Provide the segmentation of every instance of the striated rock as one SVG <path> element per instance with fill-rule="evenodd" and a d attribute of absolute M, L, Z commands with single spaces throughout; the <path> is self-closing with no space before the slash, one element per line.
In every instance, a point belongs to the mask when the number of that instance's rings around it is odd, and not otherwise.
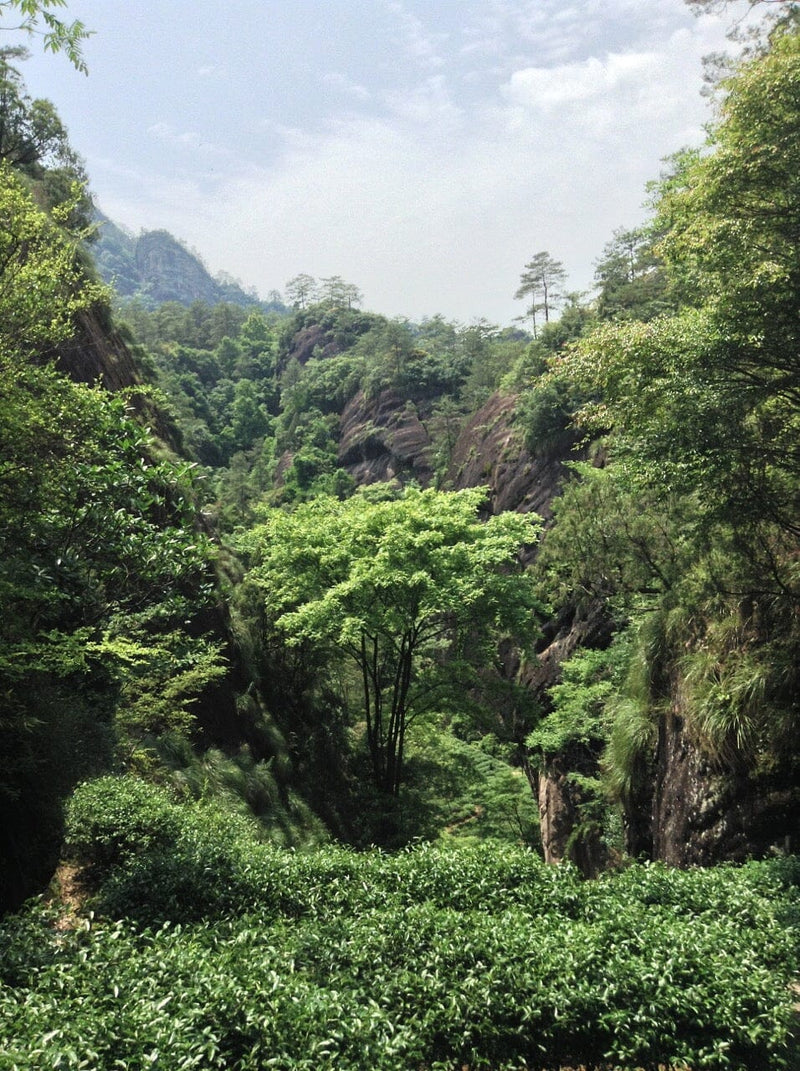
<path fill-rule="evenodd" d="M 368 399 L 361 390 L 345 407 L 340 423 L 339 464 L 347 470 L 360 485 L 395 480 L 407 481 L 413 479 L 423 486 L 429 485 L 433 475 L 429 458 L 430 439 L 414 403 L 407 401 L 395 390 L 385 390 L 373 399 Z"/>
<path fill-rule="evenodd" d="M 587 745 L 576 748 L 569 756 L 555 755 L 540 768 L 528 767 L 526 771 L 538 803 L 543 854 L 546 862 L 556 863 L 568 858 L 575 862 L 583 874 L 589 876 L 600 872 L 606 860 L 597 831 L 588 831 L 578 840 L 573 836 L 577 827 L 584 795 L 580 785 L 568 775 L 573 770 L 589 776 L 596 775 L 600 754 L 598 750 Z M 520 679 L 533 693 L 544 711 L 548 710 L 548 690 L 561 679 L 561 664 L 570 658 L 579 647 L 603 648 L 610 642 L 613 627 L 603 604 L 597 601 L 585 606 L 567 606 L 544 626 L 537 656 L 521 673 Z"/>
<path fill-rule="evenodd" d="M 288 354 L 288 360 L 295 359 L 303 366 L 315 355 L 315 351 L 319 351 L 326 355 L 333 355 L 336 351 L 336 346 L 328 344 L 328 335 L 320 324 L 310 324 L 297 331 L 293 336 Z"/>
<path fill-rule="evenodd" d="M 224 302 L 247 306 L 259 304 L 257 296 L 247 292 L 234 280 L 221 274 L 214 279 L 198 256 L 165 230 L 144 231 L 138 238 L 119 227 L 96 209 L 96 219 L 100 225 L 90 251 L 99 273 L 122 297 L 136 297 L 150 305 L 171 301 L 186 305 L 198 300 L 213 304 Z"/>
<path fill-rule="evenodd" d="M 709 865 L 722 859 L 741 862 L 753 857 L 761 857 L 776 849 L 797 850 L 796 836 L 800 823 L 800 785 L 797 764 L 788 753 L 762 771 L 750 761 L 732 765 L 712 760 L 687 730 L 678 692 L 672 706 L 660 719 L 654 769 L 639 802 L 640 809 L 649 795 L 651 857 L 676 866 Z M 629 848 L 647 847 L 632 843 Z"/>
<path fill-rule="evenodd" d="M 526 513 L 533 510 L 546 520 L 551 516 L 551 505 L 568 473 L 564 463 L 568 459 L 575 460 L 579 455 L 571 451 L 571 443 L 563 454 L 534 456 L 523 445 L 521 432 L 512 424 L 516 402 L 515 396 L 497 393 L 468 421 L 457 440 L 446 476 L 447 485 L 457 489 L 486 485 L 489 489 L 492 511 L 496 514 L 510 510 Z"/>
<path fill-rule="evenodd" d="M 600 873 L 607 862 L 606 853 L 595 830 L 586 830 L 582 836 L 576 836 L 576 832 L 581 826 L 581 808 L 585 798 L 582 788 L 570 775 L 575 769 L 575 763 L 565 763 L 561 757 L 556 757 L 549 765 L 546 771 L 540 772 L 535 790 L 540 818 L 540 831 L 544 861 L 548 863 L 559 863 L 568 858 L 575 864 L 584 876 L 593 877 Z M 591 765 L 596 766 L 597 756 L 590 756 Z M 586 773 L 593 773 L 595 769 L 586 769 Z"/>
<path fill-rule="evenodd" d="M 59 370 L 77 382 L 92 384 L 98 383 L 112 393 L 128 390 L 130 403 L 137 415 L 161 441 L 173 449 L 179 449 L 181 440 L 180 432 L 173 419 L 155 404 L 146 392 L 137 393 L 137 389 L 145 385 L 132 353 L 110 320 L 108 310 L 100 306 L 77 313 L 76 330 L 72 338 L 57 348 L 55 354 Z"/>
<path fill-rule="evenodd" d="M 155 303 L 170 301 L 186 302 L 198 299 L 212 304 L 219 300 L 219 287 L 199 260 L 166 231 L 150 231 L 142 234 L 137 241 L 135 254 L 137 270 L 147 296 Z"/>
<path fill-rule="evenodd" d="M 77 329 L 73 337 L 59 347 L 57 351 L 58 368 L 75 381 L 92 384 L 98 382 L 109 391 L 114 392 L 142 386 L 142 379 L 130 350 L 111 323 L 106 309 L 100 307 L 79 312 L 76 318 Z"/>

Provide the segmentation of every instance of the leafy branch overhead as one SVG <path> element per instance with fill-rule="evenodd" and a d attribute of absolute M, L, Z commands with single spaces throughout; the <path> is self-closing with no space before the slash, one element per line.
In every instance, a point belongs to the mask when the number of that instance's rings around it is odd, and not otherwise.
<path fill-rule="evenodd" d="M 1 0 L 0 6 L 0 31 L 16 30 L 42 39 L 45 50 L 56 53 L 64 52 L 75 68 L 86 75 L 88 71 L 83 54 L 83 44 L 92 34 L 80 20 L 64 21 L 56 13 L 67 6 L 66 0 Z"/>

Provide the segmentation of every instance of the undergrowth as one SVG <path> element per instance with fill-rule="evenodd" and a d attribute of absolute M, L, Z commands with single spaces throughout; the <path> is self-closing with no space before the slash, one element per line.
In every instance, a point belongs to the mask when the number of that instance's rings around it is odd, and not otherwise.
<path fill-rule="evenodd" d="M 257 841 L 248 824 L 197 806 L 179 806 L 158 789 L 134 790 L 122 779 L 117 787 L 124 800 L 113 806 L 113 785 L 102 785 L 107 818 L 81 839 L 74 821 L 88 819 L 89 800 L 101 798 L 96 786 L 80 791 L 71 816 L 72 849 L 92 877 L 94 901 L 67 927 L 56 908 L 36 902 L 0 926 L 0 1069 L 195 1069 L 317 1071 L 321 1068 L 386 1071 L 515 1071 L 572 1065 L 597 1068 L 788 1069 L 793 1065 L 791 981 L 797 971 L 800 863 L 792 859 L 685 872 L 641 864 L 587 883 L 570 866 L 548 867 L 532 851 L 501 844 L 422 846 L 397 854 L 324 847 L 303 853 Z M 154 835 L 143 832 L 142 813 L 154 820 Z"/>

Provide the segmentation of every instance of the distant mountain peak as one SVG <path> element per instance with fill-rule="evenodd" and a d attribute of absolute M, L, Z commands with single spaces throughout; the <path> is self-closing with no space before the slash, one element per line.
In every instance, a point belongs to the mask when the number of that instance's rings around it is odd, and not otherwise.
<path fill-rule="evenodd" d="M 216 278 L 212 276 L 199 256 L 167 231 L 162 229 L 143 231 L 138 237 L 121 227 L 97 210 L 96 217 L 98 224 L 97 236 L 90 249 L 100 275 L 122 298 L 138 298 L 150 307 L 171 301 L 187 305 L 199 300 L 211 304 L 223 302 L 245 306 L 262 304 L 256 294 L 247 291 L 227 273 L 222 273 Z"/>

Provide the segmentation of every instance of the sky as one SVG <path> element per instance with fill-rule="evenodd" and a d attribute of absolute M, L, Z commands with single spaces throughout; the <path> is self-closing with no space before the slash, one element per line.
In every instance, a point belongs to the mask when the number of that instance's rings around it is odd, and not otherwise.
<path fill-rule="evenodd" d="M 320 278 L 337 275 L 360 287 L 368 310 L 417 320 L 437 314 L 468 325 L 482 318 L 505 327 L 525 310 L 513 296 L 526 262 L 543 249 L 562 262 L 573 291 L 591 291 L 595 264 L 616 229 L 634 227 L 646 218 L 647 183 L 658 178 L 665 158 L 684 146 L 701 144 L 712 113 L 702 89 L 702 56 L 723 49 L 732 13 L 695 17 L 681 0 L 224 0 L 68 0 L 67 18 L 80 18 L 93 33 L 85 48 L 89 77 L 75 71 L 64 56 L 44 55 L 38 47 L 22 68 L 31 96 L 52 99 L 87 167 L 94 197 L 107 216 L 134 232 L 165 228 L 198 253 L 212 272 L 225 271 L 265 297 L 301 272 Z"/>

